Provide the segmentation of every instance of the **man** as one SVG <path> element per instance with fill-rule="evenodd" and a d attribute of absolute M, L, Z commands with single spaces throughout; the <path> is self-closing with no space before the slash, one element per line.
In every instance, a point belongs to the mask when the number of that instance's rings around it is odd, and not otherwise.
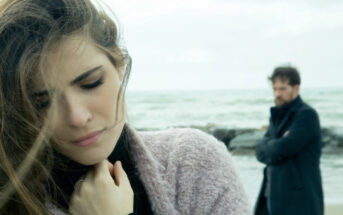
<path fill-rule="evenodd" d="M 286 66 L 275 68 L 270 79 L 273 85 L 274 97 L 276 106 L 271 108 L 270 125 L 264 137 L 256 146 L 256 156 L 258 160 L 266 165 L 261 190 L 255 208 L 255 215 L 269 214 L 270 215 L 323 215 L 323 194 L 320 170 L 321 140 L 319 117 L 314 109 L 302 101 L 299 94 L 300 80 L 300 76 L 296 68 Z"/>

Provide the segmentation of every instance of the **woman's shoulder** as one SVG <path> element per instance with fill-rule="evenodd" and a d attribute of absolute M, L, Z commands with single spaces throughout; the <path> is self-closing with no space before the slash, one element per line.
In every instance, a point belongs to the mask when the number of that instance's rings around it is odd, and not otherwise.
<path fill-rule="evenodd" d="M 198 171 L 203 172 L 203 168 L 207 168 L 206 172 L 211 172 L 217 174 L 221 174 L 223 173 L 215 173 L 216 171 L 229 170 L 229 175 L 223 174 L 227 176 L 228 176 L 235 171 L 234 162 L 230 153 L 224 144 L 216 139 L 212 136 L 197 129 L 189 128 L 175 128 L 166 130 L 143 132 L 138 132 L 145 145 L 152 154 L 160 163 L 169 168 L 189 169 L 193 171 Z"/>
<path fill-rule="evenodd" d="M 171 128 L 171 129 L 155 131 L 150 131 L 138 132 L 138 133 L 146 145 L 150 148 L 158 148 L 162 150 L 167 150 L 168 152 L 182 150 L 201 151 L 205 149 L 222 150 L 227 151 L 225 145 L 217 140 L 212 136 L 201 131 L 197 129 L 191 128 Z"/>
<path fill-rule="evenodd" d="M 144 143 L 154 155 L 161 161 L 174 160 L 174 162 L 178 160 L 182 161 L 184 160 L 197 162 L 199 160 L 206 160 L 211 159 L 213 160 L 224 159 L 227 161 L 227 158 L 231 156 L 223 142 L 220 142 L 212 136 L 197 129 L 191 128 L 174 128 L 170 129 L 157 131 L 146 131 L 138 133 Z"/>
<path fill-rule="evenodd" d="M 250 214 L 247 198 L 237 172 L 231 155 L 224 144 L 215 139 L 214 137 L 199 130 L 190 128 L 178 128 L 159 131 L 139 132 L 140 137 L 154 157 L 164 168 L 163 175 L 167 175 L 166 179 L 170 185 L 177 188 L 172 196 L 176 196 L 175 202 L 197 202 L 201 202 L 201 206 L 197 205 L 192 214 Z M 188 209 L 184 204 L 180 203 L 179 210 L 184 212 Z M 195 192 L 198 195 L 194 196 Z"/>

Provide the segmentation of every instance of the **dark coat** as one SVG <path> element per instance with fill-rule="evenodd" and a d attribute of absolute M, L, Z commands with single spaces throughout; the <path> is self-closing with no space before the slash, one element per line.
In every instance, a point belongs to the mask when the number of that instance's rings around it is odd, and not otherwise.
<path fill-rule="evenodd" d="M 301 100 L 300 95 L 293 101 L 285 106 L 271 108 L 271 115 L 269 128 L 264 137 L 256 146 L 256 156 L 259 161 L 267 165 L 264 171 L 264 176 L 261 189 L 255 208 L 255 215 L 260 210 L 263 202 L 266 186 L 270 192 L 268 196 L 271 201 L 271 215 L 324 215 L 323 202 L 323 194 L 320 170 L 321 140 L 320 124 L 318 115 L 315 110 Z M 287 131 L 290 132 L 285 136 Z"/>

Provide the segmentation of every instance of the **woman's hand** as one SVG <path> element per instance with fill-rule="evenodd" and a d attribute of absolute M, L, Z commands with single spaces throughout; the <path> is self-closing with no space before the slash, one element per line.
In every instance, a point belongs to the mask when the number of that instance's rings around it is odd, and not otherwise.
<path fill-rule="evenodd" d="M 69 212 L 73 215 L 127 215 L 133 212 L 133 192 L 130 183 L 126 174 L 122 167 L 121 162 L 117 161 L 114 165 L 110 164 L 107 160 L 105 160 L 95 166 L 94 170 L 89 171 L 84 181 L 75 190 L 72 196 Z"/>

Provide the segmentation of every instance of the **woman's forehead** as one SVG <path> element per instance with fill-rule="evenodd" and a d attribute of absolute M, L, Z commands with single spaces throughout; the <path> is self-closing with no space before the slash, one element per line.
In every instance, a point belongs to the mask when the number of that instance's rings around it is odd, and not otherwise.
<path fill-rule="evenodd" d="M 49 50 L 52 55 L 61 53 L 71 55 L 77 55 L 75 56 L 82 54 L 83 50 L 88 43 L 89 43 L 89 39 L 84 36 L 80 33 L 75 33 L 77 34 L 74 34 L 62 37 L 61 39 L 53 44 Z"/>
<path fill-rule="evenodd" d="M 97 48 L 87 39 L 81 36 L 77 35 L 73 35 L 65 38 L 52 46 L 48 52 L 47 56 L 44 60 L 41 73 L 37 78 L 38 82 L 41 81 L 48 81 L 50 85 L 54 85 L 58 81 L 66 81 L 70 80 L 74 78 L 79 74 L 95 66 L 104 62 L 104 54 Z"/>

